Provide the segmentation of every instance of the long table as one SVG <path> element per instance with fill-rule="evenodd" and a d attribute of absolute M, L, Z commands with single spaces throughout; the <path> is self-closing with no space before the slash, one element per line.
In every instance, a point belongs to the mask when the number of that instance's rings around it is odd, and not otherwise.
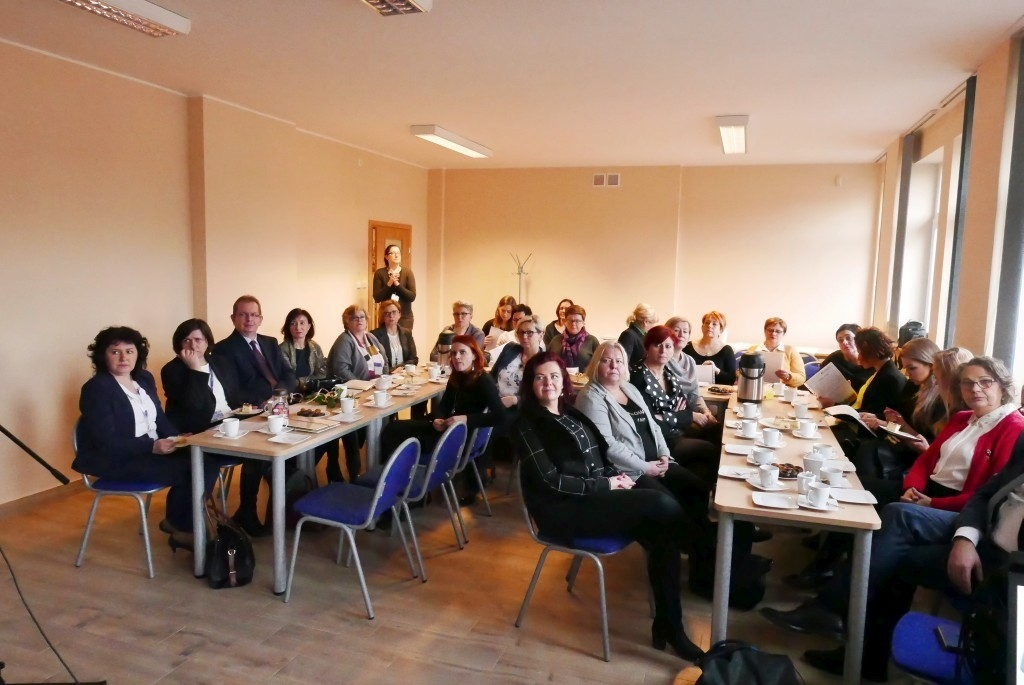
<path fill-rule="evenodd" d="M 727 628 L 734 520 L 740 520 L 763 524 L 785 525 L 850 533 L 854 535 L 853 563 L 847 624 L 847 638 L 843 682 L 852 685 L 859 683 L 862 653 L 872 532 L 880 528 L 881 523 L 873 505 L 841 504 L 838 510 L 823 512 L 807 509 L 771 509 L 754 505 L 751 497 L 754 488 L 742 480 L 719 476 L 714 503 L 719 519 L 711 634 L 711 643 L 725 639 Z M 790 431 L 780 431 L 786 446 L 774 450 L 777 462 L 803 466 L 803 453 L 816 441 L 832 444 L 834 457 L 843 459 L 843 452 L 829 428 L 821 424 L 818 436 L 812 440 L 799 438 Z M 753 445 L 754 441 L 736 437 L 734 429 L 723 427 L 722 467 L 747 467 L 746 457 L 725 453 L 726 445 Z M 793 406 L 780 399 L 764 399 L 760 406 L 762 416 L 788 418 Z M 738 419 L 733 410 L 737 403 L 735 393 L 730 398 L 726 418 L 731 421 Z M 809 416 L 824 424 L 824 416 L 820 408 L 811 410 Z M 853 488 L 862 488 L 854 473 L 845 473 Z M 792 485 L 792 494 L 796 494 L 796 481 L 781 481 Z"/>
<path fill-rule="evenodd" d="M 312 451 L 318 446 L 340 439 L 343 435 L 362 428 L 367 428 L 366 454 L 368 468 L 378 464 L 380 459 L 379 435 L 385 418 L 414 405 L 442 394 L 445 388 L 443 384 L 429 382 L 415 386 L 415 394 L 408 396 L 392 396 L 392 404 L 378 410 L 360 401 L 358 420 L 348 423 L 342 423 L 321 432 L 308 434 L 308 439 L 293 445 L 269 442 L 270 436 L 253 430 L 244 436 L 236 439 L 214 437 L 217 430 L 213 428 L 187 438 L 190 447 L 193 501 L 194 555 L 194 573 L 196 577 L 204 576 L 206 544 L 206 526 L 204 508 L 205 477 L 203 467 L 204 454 L 213 454 L 271 462 L 271 473 L 274 594 L 284 594 L 286 581 L 285 562 L 285 464 L 287 460 Z M 241 428 L 247 430 L 265 425 L 265 421 L 258 419 L 242 421 Z M 289 409 L 293 413 L 307 405 L 294 405 Z M 370 398 L 372 391 L 365 391 L 361 399 Z"/>

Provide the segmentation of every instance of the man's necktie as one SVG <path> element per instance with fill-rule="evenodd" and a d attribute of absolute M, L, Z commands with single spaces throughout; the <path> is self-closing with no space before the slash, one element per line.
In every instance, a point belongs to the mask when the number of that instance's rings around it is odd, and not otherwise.
<path fill-rule="evenodd" d="M 272 388 L 276 387 L 277 383 L 272 373 L 268 363 L 256 341 L 255 340 L 250 342 L 250 346 L 253 350 L 261 373 L 268 382 Z"/>

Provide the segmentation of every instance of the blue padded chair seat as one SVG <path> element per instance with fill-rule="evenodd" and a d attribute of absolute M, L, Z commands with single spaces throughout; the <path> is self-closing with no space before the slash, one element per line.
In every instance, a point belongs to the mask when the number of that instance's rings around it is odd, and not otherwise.
<path fill-rule="evenodd" d="M 540 532 L 537 536 L 543 543 L 576 549 L 601 555 L 617 553 L 632 544 L 633 540 L 629 538 L 619 537 L 577 538 L 567 542 Z"/>
<path fill-rule="evenodd" d="M 92 481 L 92 489 L 109 492 L 124 492 L 126 493 L 135 492 L 143 494 L 155 493 L 167 487 L 166 485 L 150 482 L 140 482 L 122 481 L 100 478 Z"/>
<path fill-rule="evenodd" d="M 901 669 L 911 675 L 942 685 L 965 685 L 974 682 L 969 674 L 959 681 L 956 677 L 956 665 L 957 655 L 942 648 L 935 633 L 936 628 L 940 626 L 950 629 L 951 634 L 955 634 L 960 624 L 954 621 L 916 612 L 910 612 L 899 621 L 893 635 L 892 648 L 892 660 Z"/>
<path fill-rule="evenodd" d="M 358 526 L 366 521 L 368 509 L 376 493 L 373 489 L 347 483 L 331 483 L 306 494 L 294 504 L 294 509 L 304 516 L 312 516 L 348 525 Z"/>

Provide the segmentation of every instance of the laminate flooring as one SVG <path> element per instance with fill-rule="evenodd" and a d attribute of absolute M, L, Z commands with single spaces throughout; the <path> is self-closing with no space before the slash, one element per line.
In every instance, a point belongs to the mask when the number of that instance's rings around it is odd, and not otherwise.
<path fill-rule="evenodd" d="M 67 486 L 58 495 L 0 508 L 0 541 L 33 611 L 56 647 L 81 681 L 106 679 L 111 684 L 299 683 L 511 683 L 606 683 L 642 685 L 692 682 L 698 673 L 672 653 L 652 650 L 643 554 L 636 545 L 606 562 L 612 656 L 610 663 L 602 662 L 596 577 L 588 561 L 583 567 L 575 592 L 567 594 L 563 578 L 571 561 L 565 555 L 551 554 L 522 628 L 512 625 L 541 549 L 528 538 L 517 499 L 504 493 L 505 470 L 490 489 L 494 517 L 487 517 L 481 504 L 465 509 L 470 543 L 459 552 L 441 502 L 413 512 L 430 581 L 412 580 L 398 539 L 379 532 L 358 534 L 358 543 L 376 615 L 375 621 L 366 618 L 355 569 L 334 565 L 336 532 L 303 534 L 291 602 L 285 603 L 271 592 L 271 539 L 254 540 L 258 566 L 255 582 L 244 588 L 214 591 L 192 575 L 190 553 L 172 554 L 156 525 L 163 515 L 163 497 L 154 499 L 150 524 L 156 578 L 147 579 L 135 504 L 125 498 L 108 498 L 101 504 L 83 567 L 73 566 L 92 495 L 78 486 Z M 71 680 L 35 629 L 5 569 L 0 572 L 0 654 L 7 682 L 67 682 Z M 731 613 L 729 636 L 753 642 L 765 650 L 790 653 L 808 684 L 840 682 L 798 661 L 803 649 L 830 647 L 830 641 L 778 631 L 755 613 Z M 758 546 L 758 552 L 776 557 L 766 603 L 785 607 L 803 598 L 777 581 L 809 560 L 796 531 L 779 528 L 773 541 Z M 683 600 L 687 631 L 700 645 L 708 647 L 710 603 L 685 593 Z"/>

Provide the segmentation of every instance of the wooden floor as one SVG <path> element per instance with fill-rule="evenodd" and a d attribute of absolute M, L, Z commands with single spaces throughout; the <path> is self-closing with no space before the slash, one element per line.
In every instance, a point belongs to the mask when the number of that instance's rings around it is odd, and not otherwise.
<path fill-rule="evenodd" d="M 467 509 L 470 544 L 458 552 L 442 505 L 414 512 L 430 580 L 425 585 L 411 578 L 398 541 L 379 532 L 359 534 L 359 546 L 377 619 L 367 620 L 354 571 L 333 564 L 334 533 L 303 534 L 292 600 L 286 604 L 271 593 L 271 542 L 256 540 L 257 580 L 243 589 L 213 591 L 192 576 L 190 553 L 172 554 L 156 526 L 163 513 L 163 500 L 154 500 L 151 525 L 156 578 L 146 578 L 135 509 L 126 500 L 110 499 L 102 504 L 83 567 L 73 564 L 92 496 L 76 487 L 31 507 L 7 507 L 0 521 L 0 541 L 34 613 L 79 679 L 126 683 L 441 683 L 578 683 L 657 684 L 693 682 L 697 672 L 673 654 L 651 649 L 643 557 L 637 547 L 606 561 L 613 660 L 602 662 L 595 574 L 585 565 L 575 592 L 567 595 L 562 578 L 570 562 L 565 556 L 551 555 L 522 629 L 512 625 L 540 550 L 527 536 L 516 500 L 504 494 L 504 471 L 491 489 L 495 516 L 487 518 L 481 504 Z M 31 623 L 6 572 L 0 574 L 0 655 L 8 682 L 70 680 Z M 751 641 L 766 650 L 790 653 L 808 684 L 840 682 L 798 661 L 802 649 L 831 647 L 831 642 L 777 631 L 755 613 L 731 614 L 729 636 Z M 777 557 L 767 602 L 785 607 L 802 598 L 777 581 L 803 564 L 810 555 L 798 545 L 799 533 L 782 529 L 757 551 Z M 710 603 L 687 594 L 683 602 L 687 630 L 703 647 L 708 646 Z"/>

